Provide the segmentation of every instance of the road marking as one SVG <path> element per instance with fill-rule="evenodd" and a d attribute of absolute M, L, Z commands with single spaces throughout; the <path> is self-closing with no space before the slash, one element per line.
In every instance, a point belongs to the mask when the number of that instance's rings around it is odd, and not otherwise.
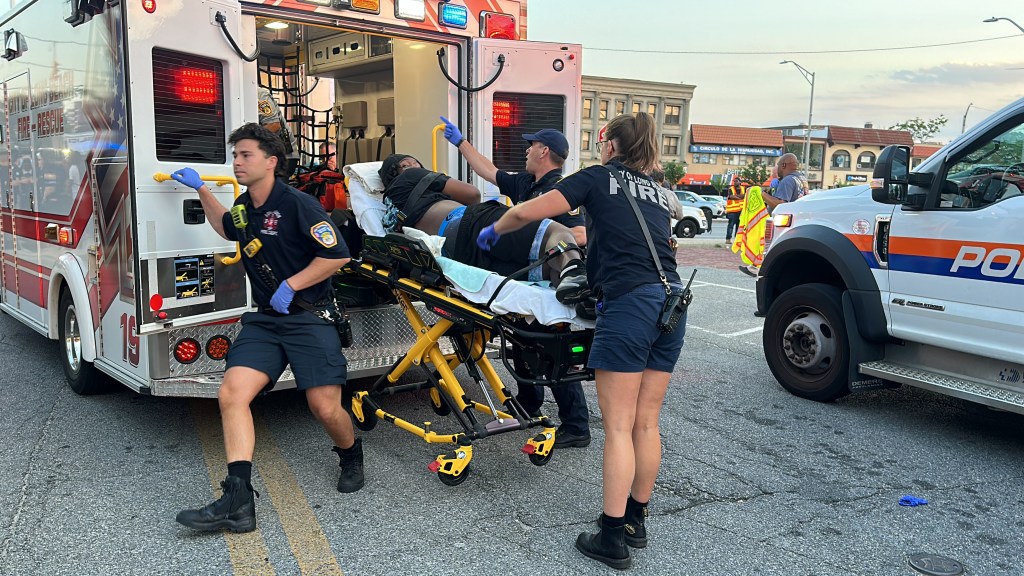
<path fill-rule="evenodd" d="M 733 337 L 740 336 L 757 332 L 762 331 L 764 327 L 757 327 L 730 333 L 724 334 L 720 334 L 720 336 L 725 337 Z"/>
<path fill-rule="evenodd" d="M 274 507 L 277 511 L 284 531 L 302 575 L 343 575 L 340 568 L 323 531 L 307 499 L 262 419 L 253 418 L 257 441 L 255 459 L 261 477 Z"/>
<path fill-rule="evenodd" d="M 742 291 L 753 293 L 757 291 L 755 289 L 743 288 L 734 286 L 712 283 L 695 281 L 695 283 L 691 285 L 694 288 L 709 286 L 725 288 Z"/>
<path fill-rule="evenodd" d="M 194 399 L 191 403 L 191 409 L 213 489 L 215 494 L 219 493 L 219 482 L 226 474 L 227 467 L 223 444 L 223 435 L 216 401 L 205 399 Z M 227 542 L 228 551 L 234 574 L 239 576 L 262 575 L 272 575 L 277 574 L 269 561 L 269 552 L 260 530 L 247 533 L 233 533 L 225 531 L 224 536 Z"/>

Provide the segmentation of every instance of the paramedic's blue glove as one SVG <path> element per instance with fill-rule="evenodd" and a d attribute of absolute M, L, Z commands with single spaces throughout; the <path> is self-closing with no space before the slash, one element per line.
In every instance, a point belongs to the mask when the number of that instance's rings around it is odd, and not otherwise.
<path fill-rule="evenodd" d="M 283 281 L 273 295 L 270 302 L 273 309 L 282 314 L 289 314 L 289 307 L 292 302 L 295 292 L 286 281 Z"/>
<path fill-rule="evenodd" d="M 500 238 L 501 234 L 497 233 L 493 224 L 483 229 L 479 234 L 477 240 L 478 247 L 482 250 L 486 251 L 490 251 Z"/>
<path fill-rule="evenodd" d="M 186 167 L 172 173 L 171 176 L 174 180 L 182 184 L 198 191 L 204 184 L 203 181 L 194 169 Z"/>
<path fill-rule="evenodd" d="M 444 131 L 444 135 L 447 141 L 448 141 L 457 148 L 465 139 L 457 126 L 455 125 L 446 118 L 442 116 L 439 118 L 444 122 L 446 126 Z"/>

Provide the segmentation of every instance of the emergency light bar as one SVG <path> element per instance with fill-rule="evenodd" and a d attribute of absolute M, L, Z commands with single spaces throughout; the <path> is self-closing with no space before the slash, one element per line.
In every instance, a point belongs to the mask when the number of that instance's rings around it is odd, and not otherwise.
<path fill-rule="evenodd" d="M 517 39 L 515 19 L 512 15 L 502 13 L 490 12 L 481 12 L 480 20 L 481 37 L 499 39 L 513 40 Z"/>
<path fill-rule="evenodd" d="M 350 5 L 351 9 L 364 12 L 376 14 L 380 13 L 380 0 L 352 0 Z"/>
<path fill-rule="evenodd" d="M 468 10 L 466 6 L 458 5 L 443 2 L 439 4 L 438 11 L 439 20 L 442 25 L 446 27 L 455 28 L 466 29 L 468 25 Z"/>
<path fill-rule="evenodd" d="M 425 0 L 396 0 L 395 5 L 395 13 L 396 17 L 408 20 L 421 21 L 425 20 Z"/>

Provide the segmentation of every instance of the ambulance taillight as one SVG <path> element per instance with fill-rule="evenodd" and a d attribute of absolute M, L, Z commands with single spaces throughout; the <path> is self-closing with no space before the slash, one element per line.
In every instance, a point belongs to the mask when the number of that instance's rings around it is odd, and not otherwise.
<path fill-rule="evenodd" d="M 201 349 L 198 341 L 190 337 L 181 339 L 174 345 L 173 352 L 174 357 L 180 364 L 186 364 L 194 362 L 198 358 Z"/>
<path fill-rule="evenodd" d="M 490 12 L 481 12 L 481 37 L 499 39 L 513 40 L 517 39 L 516 26 L 515 18 L 511 15 L 502 13 Z"/>
<path fill-rule="evenodd" d="M 515 124 L 514 119 L 516 112 L 516 107 L 515 102 L 499 100 L 493 100 L 492 111 L 492 118 L 493 126 L 497 128 L 510 128 Z"/>
<path fill-rule="evenodd" d="M 216 71 L 190 67 L 182 67 L 175 70 L 175 92 L 180 101 L 193 104 L 208 105 L 216 103 L 219 98 L 219 88 L 221 83 L 219 75 Z"/>
<path fill-rule="evenodd" d="M 223 335 L 216 335 L 208 340 L 205 347 L 207 356 L 214 360 L 221 360 L 225 358 L 230 347 L 230 339 Z"/>

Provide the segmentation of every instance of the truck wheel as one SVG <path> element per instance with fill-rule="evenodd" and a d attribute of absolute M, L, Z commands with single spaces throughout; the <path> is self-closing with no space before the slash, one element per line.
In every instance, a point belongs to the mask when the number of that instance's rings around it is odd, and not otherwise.
<path fill-rule="evenodd" d="M 691 238 L 696 237 L 697 225 L 693 220 L 685 219 L 678 222 L 675 229 L 675 235 L 680 238 Z"/>
<path fill-rule="evenodd" d="M 785 389 L 796 396 L 820 402 L 828 402 L 849 394 L 848 372 L 850 353 L 841 301 L 842 291 L 834 286 L 823 284 L 808 284 L 788 289 L 771 305 L 766 316 L 763 331 L 763 346 L 766 360 L 774 376 Z"/>
<path fill-rule="evenodd" d="M 81 395 L 92 395 L 109 390 L 109 381 L 95 367 L 91 362 L 83 361 L 81 353 L 81 336 L 76 307 L 69 292 L 65 291 L 60 296 L 58 322 L 58 334 L 61 347 L 61 363 L 68 383 L 74 392 Z"/>

